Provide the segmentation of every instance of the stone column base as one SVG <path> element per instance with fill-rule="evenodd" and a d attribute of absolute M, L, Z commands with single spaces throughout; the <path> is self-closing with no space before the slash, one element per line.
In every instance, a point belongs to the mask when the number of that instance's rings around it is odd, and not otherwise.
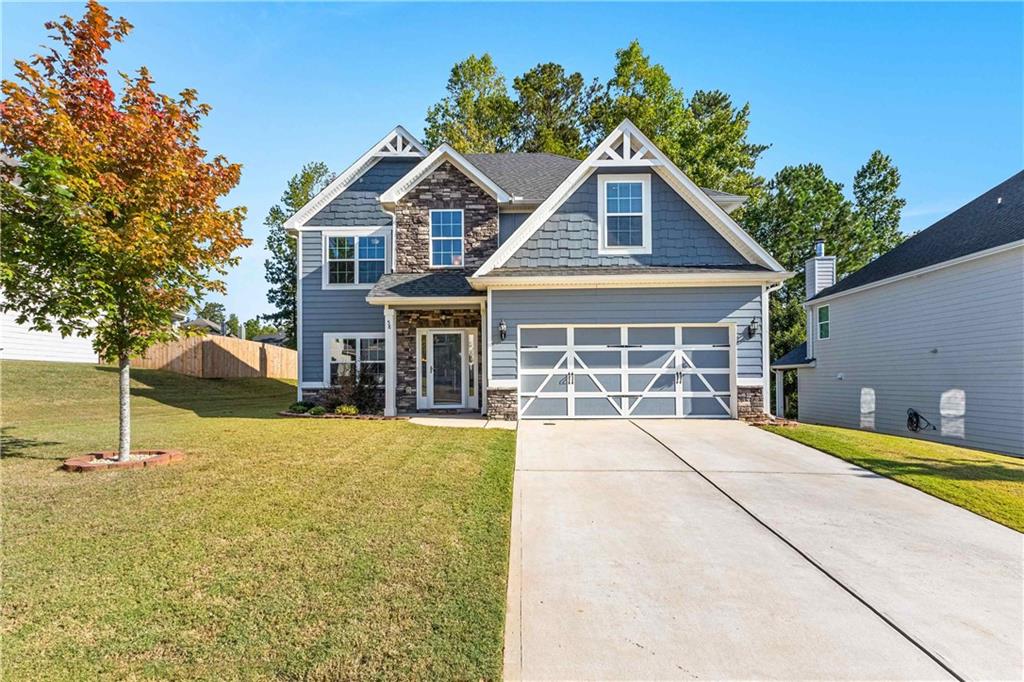
<path fill-rule="evenodd" d="M 517 409 L 518 395 L 516 389 L 500 389 L 488 388 L 487 393 L 487 413 L 489 418 L 493 419 L 516 420 L 518 417 L 518 407 Z"/>
<path fill-rule="evenodd" d="M 764 418 L 763 386 L 742 386 L 737 388 L 737 414 L 740 419 Z"/>

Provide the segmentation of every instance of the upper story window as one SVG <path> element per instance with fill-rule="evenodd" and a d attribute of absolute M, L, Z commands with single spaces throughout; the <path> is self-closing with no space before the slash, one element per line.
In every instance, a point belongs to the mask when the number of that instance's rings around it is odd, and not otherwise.
<path fill-rule="evenodd" d="M 323 286 L 328 287 L 337 287 L 370 285 L 378 281 L 385 272 L 386 252 L 386 238 L 380 234 L 346 235 L 326 234 L 324 238 L 325 267 Z"/>
<path fill-rule="evenodd" d="M 431 267 L 463 267 L 464 233 L 463 210 L 431 210 L 430 215 L 430 261 Z"/>
<path fill-rule="evenodd" d="M 818 307 L 817 312 L 817 328 L 818 332 L 817 337 L 820 340 L 826 340 L 830 338 L 830 310 L 828 305 Z"/>
<path fill-rule="evenodd" d="M 649 174 L 633 174 L 629 175 L 599 175 L 599 240 L 598 251 L 602 254 L 651 254 L 651 199 Z"/>

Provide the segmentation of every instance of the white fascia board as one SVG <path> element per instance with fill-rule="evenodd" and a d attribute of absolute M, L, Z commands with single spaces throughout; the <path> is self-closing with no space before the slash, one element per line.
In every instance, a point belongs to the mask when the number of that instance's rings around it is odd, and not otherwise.
<path fill-rule="evenodd" d="M 436 149 L 380 196 L 381 203 L 390 205 L 395 203 L 415 187 L 442 163 L 447 160 L 478 185 L 494 197 L 499 204 L 511 202 L 514 198 L 504 190 L 471 163 L 467 159 L 445 142 Z"/>
<path fill-rule="evenodd" d="M 476 290 L 511 288 L 581 288 L 680 287 L 721 286 L 747 286 L 781 282 L 791 277 L 793 273 L 785 272 L 759 272 L 745 273 L 727 272 L 725 273 L 660 273 L 623 275 L 541 276 L 475 276 L 469 279 L 471 286 Z"/>
<path fill-rule="evenodd" d="M 844 296 L 857 293 L 916 277 L 949 267 L 1005 252 L 1017 248 L 1024 248 L 1024 240 L 1018 240 L 1006 244 L 945 261 L 939 263 L 889 277 L 820 298 L 814 298 L 803 303 L 804 309 L 808 310 Z"/>
<path fill-rule="evenodd" d="M 399 125 L 394 128 L 334 179 L 326 187 L 288 219 L 284 224 L 285 230 L 294 233 L 303 230 L 304 223 L 340 194 L 384 157 L 407 157 L 420 158 L 427 154 L 426 150 L 419 141 L 406 130 L 403 126 Z M 394 153 L 381 152 L 381 148 L 389 144 L 396 135 L 404 139 L 413 149 Z M 304 229 L 321 229 L 317 227 Z"/>
<path fill-rule="evenodd" d="M 372 305 L 383 305 L 398 306 L 405 305 L 412 306 L 435 305 L 439 306 L 450 305 L 479 305 L 483 300 L 483 296 L 414 297 L 376 296 L 377 297 L 366 296 L 366 302 Z"/>
<path fill-rule="evenodd" d="M 647 165 L 654 170 L 717 231 L 732 245 L 752 262 L 762 265 L 776 272 L 783 272 L 784 268 L 730 217 L 727 212 L 691 180 L 627 118 L 595 148 L 512 235 L 477 271 L 474 276 L 482 276 L 505 263 L 548 219 L 555 211 L 598 167 Z M 616 156 L 613 148 L 620 139 L 628 140 L 630 144 L 653 156 L 651 160 L 634 159 L 617 162 L 601 158 L 607 155 Z"/>
<path fill-rule="evenodd" d="M 811 362 L 799 364 L 792 364 L 782 365 L 774 364 L 770 366 L 770 370 L 787 370 L 805 368 L 811 368 L 815 367 L 816 362 L 812 361 Z"/>

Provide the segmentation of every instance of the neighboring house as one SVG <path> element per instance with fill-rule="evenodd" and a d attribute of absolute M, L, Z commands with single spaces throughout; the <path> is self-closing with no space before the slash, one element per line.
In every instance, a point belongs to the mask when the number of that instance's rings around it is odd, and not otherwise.
<path fill-rule="evenodd" d="M 461 154 L 445 144 L 430 152 L 402 127 L 394 129 L 285 223 L 299 239 L 298 282 L 299 393 L 308 397 L 351 372 L 373 372 L 384 387 L 387 414 L 443 409 L 477 411 L 504 418 L 734 417 L 763 410 L 768 378 L 768 291 L 791 275 L 727 215 L 744 197 L 700 189 L 630 122 L 624 121 L 583 162 L 551 154 Z"/>
<path fill-rule="evenodd" d="M 252 337 L 251 341 L 277 346 L 284 346 L 287 340 L 287 334 L 284 332 L 274 332 L 274 333 L 259 335 Z"/>
<path fill-rule="evenodd" d="M 807 263 L 807 342 L 773 363 L 775 371 L 797 370 L 800 421 L 874 430 L 1024 456 L 1024 172 L 1020 172 L 834 285 L 835 265 L 819 245 L 817 256 Z M 919 415 L 917 432 L 909 433 L 908 409 Z"/>
<path fill-rule="evenodd" d="M 47 332 L 33 330 L 27 325 L 19 324 L 16 319 L 17 315 L 14 311 L 0 312 L 0 360 L 32 360 L 65 362 L 98 363 L 98 357 L 93 347 L 91 338 L 74 335 L 63 337 L 58 330 Z"/>
<path fill-rule="evenodd" d="M 206 334 L 234 337 L 232 333 L 227 330 L 226 323 L 218 322 L 200 317 L 180 323 L 182 327 L 204 330 Z"/>

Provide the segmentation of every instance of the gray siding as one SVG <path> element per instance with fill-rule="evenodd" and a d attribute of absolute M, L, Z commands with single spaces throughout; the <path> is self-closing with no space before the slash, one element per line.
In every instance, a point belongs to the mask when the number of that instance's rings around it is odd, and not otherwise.
<path fill-rule="evenodd" d="M 380 160 L 347 188 L 307 221 L 306 225 L 319 227 L 336 226 L 379 226 L 390 225 L 392 221 L 391 217 L 382 211 L 377 197 L 403 176 L 417 163 L 419 159 L 392 159 L 386 158 Z"/>
<path fill-rule="evenodd" d="M 499 245 L 505 242 L 523 223 L 529 217 L 530 213 L 523 212 L 519 213 L 499 213 Z"/>
<path fill-rule="evenodd" d="M 830 339 L 813 343 L 816 368 L 799 370 L 799 419 L 803 421 L 909 435 L 905 425 L 907 408 L 916 409 L 938 428 L 916 435 L 926 439 L 1022 455 L 1024 446 L 1024 251 L 1014 250 L 835 299 L 830 304 Z"/>
<path fill-rule="evenodd" d="M 761 317 L 761 287 L 756 287 L 680 288 L 521 290 L 493 290 L 491 303 L 492 377 L 499 380 L 517 378 L 517 327 L 521 324 L 560 324 L 697 323 L 733 322 L 737 324 L 737 360 L 739 377 L 762 377 L 762 348 L 760 331 L 751 339 L 746 338 L 746 329 L 751 319 Z M 506 321 L 508 332 L 505 342 L 500 341 L 497 328 L 501 319 Z"/>
<path fill-rule="evenodd" d="M 300 382 L 319 382 L 323 380 L 323 334 L 327 332 L 384 333 L 384 322 L 382 306 L 372 306 L 364 301 L 369 288 L 334 290 L 322 290 L 322 236 L 320 231 L 307 231 L 301 233 L 302 357 L 302 366 L 300 370 Z"/>
<path fill-rule="evenodd" d="M 805 294 L 808 299 L 834 284 L 836 272 L 836 257 L 814 257 L 807 262 L 805 276 Z"/>
<path fill-rule="evenodd" d="M 747 260 L 740 254 L 684 200 L 650 168 L 616 169 L 593 173 L 555 212 L 505 264 L 510 267 L 606 265 L 611 266 L 654 265 L 661 266 L 746 264 Z M 614 174 L 631 173 L 647 173 L 651 174 L 652 212 L 652 253 L 648 255 L 598 255 L 598 176 L 606 172 Z"/>

